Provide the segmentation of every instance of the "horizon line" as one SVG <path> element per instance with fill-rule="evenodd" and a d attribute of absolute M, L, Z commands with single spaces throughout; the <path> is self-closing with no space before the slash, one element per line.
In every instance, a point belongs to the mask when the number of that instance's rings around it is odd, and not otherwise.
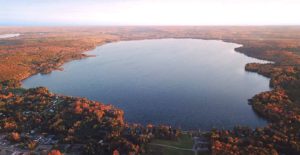
<path fill-rule="evenodd" d="M 52 24 L 46 25 L 48 24 L 38 25 L 17 25 L 19 24 L 13 25 L 15 24 L 9 25 L 1 25 L 0 23 L 0 27 L 295 27 L 300 26 L 300 24 L 223 24 L 202 24 L 194 25 L 186 24 L 188 25 L 180 24 L 163 24 L 159 25 L 153 24 L 154 25 L 142 24 L 101 24 L 89 25 L 91 24 L 82 25 L 72 24 L 74 25 L 64 24 Z"/>

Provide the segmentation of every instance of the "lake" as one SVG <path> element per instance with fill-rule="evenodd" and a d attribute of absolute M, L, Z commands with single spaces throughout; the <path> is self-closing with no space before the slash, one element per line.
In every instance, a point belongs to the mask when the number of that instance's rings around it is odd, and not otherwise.
<path fill-rule="evenodd" d="M 20 34 L 18 33 L 16 34 L 0 34 L 0 39 L 11 38 L 20 36 Z"/>
<path fill-rule="evenodd" d="M 151 123 L 156 124 L 167 124 L 184 129 L 198 129 L 207 130 L 213 127 L 218 128 L 231 128 L 236 125 L 247 125 L 253 127 L 264 126 L 267 122 L 256 115 L 246 100 L 260 92 L 269 90 L 269 79 L 255 73 L 246 72 L 244 69 L 246 63 L 253 62 L 264 62 L 264 61 L 248 57 L 233 50 L 242 45 L 214 40 L 186 39 L 157 39 L 153 40 L 124 41 L 102 45 L 87 53 L 88 54 L 97 56 L 75 61 L 67 63 L 63 66 L 64 71 L 54 71 L 50 74 L 44 75 L 37 74 L 23 81 L 23 87 L 28 88 L 42 86 L 48 87 L 53 92 L 66 95 L 86 97 L 90 99 L 113 105 L 124 110 L 126 120 L 130 122 L 135 122 L 143 124 Z"/>

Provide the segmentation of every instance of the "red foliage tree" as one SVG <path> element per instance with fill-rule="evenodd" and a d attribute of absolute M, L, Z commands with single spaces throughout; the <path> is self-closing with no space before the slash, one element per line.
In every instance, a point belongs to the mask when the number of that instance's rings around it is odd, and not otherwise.
<path fill-rule="evenodd" d="M 50 155 L 64 155 L 58 150 L 54 150 L 56 149 L 52 150 L 47 154 Z"/>

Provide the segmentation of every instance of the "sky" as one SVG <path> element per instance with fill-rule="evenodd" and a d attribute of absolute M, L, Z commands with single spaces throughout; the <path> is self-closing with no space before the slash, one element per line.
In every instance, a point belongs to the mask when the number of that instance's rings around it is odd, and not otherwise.
<path fill-rule="evenodd" d="M 300 0 L 0 0 L 0 26 L 3 25 L 300 25 Z"/>

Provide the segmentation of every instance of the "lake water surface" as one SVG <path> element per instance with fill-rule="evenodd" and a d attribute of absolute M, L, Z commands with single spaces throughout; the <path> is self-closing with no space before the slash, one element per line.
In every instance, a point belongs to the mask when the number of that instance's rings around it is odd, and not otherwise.
<path fill-rule="evenodd" d="M 11 38 L 20 36 L 20 34 L 16 33 L 18 34 L 0 34 L 0 39 Z"/>
<path fill-rule="evenodd" d="M 23 86 L 27 88 L 41 86 L 47 86 L 52 92 L 68 95 L 86 97 L 90 99 L 112 104 L 124 110 L 126 120 L 130 122 L 162 124 L 167 124 L 186 129 L 210 129 L 211 127 L 224 128 L 230 128 L 236 125 L 263 126 L 267 123 L 255 114 L 252 109 L 247 103 L 247 100 L 256 94 L 263 91 L 269 90 L 269 80 L 255 73 L 246 72 L 244 69 L 245 64 L 251 62 L 264 62 L 236 52 L 233 49 L 241 45 L 230 43 L 226 43 L 221 41 L 192 39 L 158 39 L 156 40 L 124 41 L 107 44 L 98 47 L 94 50 L 87 53 L 97 56 L 70 62 L 64 65 L 64 71 L 55 71 L 47 75 L 35 75 L 23 82 Z"/>

